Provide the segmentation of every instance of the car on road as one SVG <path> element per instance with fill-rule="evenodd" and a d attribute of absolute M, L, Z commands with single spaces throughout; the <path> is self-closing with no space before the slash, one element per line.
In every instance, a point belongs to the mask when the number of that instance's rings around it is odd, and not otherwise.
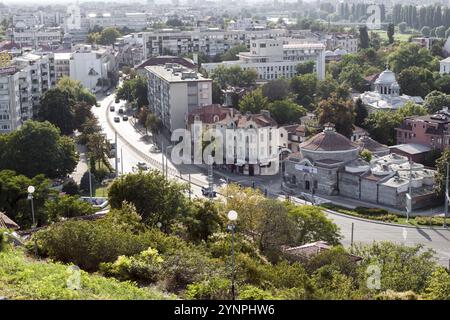
<path fill-rule="evenodd" d="M 108 95 L 111 95 L 111 91 L 107 91 L 106 94 L 106 95 L 110 96 Z"/>
<path fill-rule="evenodd" d="M 209 187 L 202 187 L 202 192 L 203 196 L 207 197 L 212 198 L 216 197 L 217 193 Z"/>
<path fill-rule="evenodd" d="M 124 113 L 124 109 L 123 108 L 119 108 L 118 112 L 119 114 L 123 114 Z"/>
<path fill-rule="evenodd" d="M 120 122 L 120 118 L 118 117 L 114 117 L 114 122 L 118 122 L 116 123 Z"/>
<path fill-rule="evenodd" d="M 150 149 L 150 152 L 153 153 L 157 153 L 161 152 L 161 151 L 158 146 L 154 145 L 152 145 Z"/>
<path fill-rule="evenodd" d="M 116 104 L 120 103 L 120 99 L 116 98 L 115 101 Z"/>
<path fill-rule="evenodd" d="M 110 106 L 110 112 L 114 112 L 115 111 L 115 107 L 114 106 Z"/>
<path fill-rule="evenodd" d="M 145 162 L 139 162 L 137 163 L 137 167 L 140 171 L 141 170 L 145 171 L 149 169 L 148 166 Z"/>
<path fill-rule="evenodd" d="M 123 121 L 127 121 L 128 120 L 128 116 L 126 115 L 125 114 L 122 118 Z"/>

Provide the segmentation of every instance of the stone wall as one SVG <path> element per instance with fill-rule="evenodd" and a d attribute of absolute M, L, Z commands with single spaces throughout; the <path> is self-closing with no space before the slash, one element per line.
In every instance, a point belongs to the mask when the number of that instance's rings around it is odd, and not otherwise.
<path fill-rule="evenodd" d="M 339 172 L 339 191 L 340 195 L 351 198 L 358 199 L 359 199 L 360 195 L 360 179 L 358 175 L 353 174 L 342 171 L 343 172 Z"/>
<path fill-rule="evenodd" d="M 361 199 L 362 201 L 366 201 L 374 203 L 377 203 L 377 185 L 376 181 L 366 179 L 362 179 L 361 182 Z"/>

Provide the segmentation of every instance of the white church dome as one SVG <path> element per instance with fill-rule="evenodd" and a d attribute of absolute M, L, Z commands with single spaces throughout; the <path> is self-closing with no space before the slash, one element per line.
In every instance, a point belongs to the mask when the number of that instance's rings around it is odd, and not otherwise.
<path fill-rule="evenodd" d="M 395 73 L 388 69 L 387 69 L 381 73 L 378 77 L 375 82 L 375 84 L 388 85 L 390 85 L 396 83 L 396 80 Z"/>

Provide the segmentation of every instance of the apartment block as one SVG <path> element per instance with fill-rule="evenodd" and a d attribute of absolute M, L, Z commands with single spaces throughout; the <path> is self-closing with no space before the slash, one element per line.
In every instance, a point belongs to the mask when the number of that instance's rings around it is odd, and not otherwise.
<path fill-rule="evenodd" d="M 200 106 L 210 105 L 212 102 L 212 80 L 202 76 L 194 70 L 186 68 L 176 64 L 166 63 L 168 64 L 149 66 L 145 67 L 148 81 L 148 98 L 151 111 L 157 115 L 161 120 L 164 127 L 171 132 L 180 128 L 185 128 L 188 112 Z"/>

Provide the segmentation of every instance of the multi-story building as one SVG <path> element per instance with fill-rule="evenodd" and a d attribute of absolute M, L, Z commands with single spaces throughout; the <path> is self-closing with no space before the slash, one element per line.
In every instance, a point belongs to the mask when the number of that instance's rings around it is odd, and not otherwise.
<path fill-rule="evenodd" d="M 114 12 L 112 13 L 101 13 L 103 14 L 91 13 L 87 14 L 85 18 L 88 23 L 90 28 L 97 26 L 104 28 L 109 27 L 124 28 L 124 27 L 128 28 L 132 30 L 139 31 L 146 29 L 148 25 L 147 18 L 147 13 L 143 12 Z"/>
<path fill-rule="evenodd" d="M 334 51 L 334 50 L 338 49 L 345 50 L 347 54 L 348 53 L 356 53 L 358 50 L 358 38 L 351 34 L 335 33 L 331 34 L 326 35 L 325 40 L 326 50 Z"/>
<path fill-rule="evenodd" d="M 55 80 L 56 82 L 63 77 L 70 77 L 70 61 L 71 53 L 69 52 L 57 52 L 54 54 L 55 76 Z"/>
<path fill-rule="evenodd" d="M 449 57 L 440 61 L 440 74 L 450 74 L 450 57 Z"/>
<path fill-rule="evenodd" d="M 13 41 L 18 44 L 22 46 L 36 47 L 40 45 L 46 45 L 54 43 L 60 43 L 62 39 L 62 32 L 60 28 L 34 28 L 22 29 L 16 28 L 12 30 L 8 30 L 8 37 Z"/>
<path fill-rule="evenodd" d="M 325 77 L 325 46 L 320 43 L 307 43 L 294 39 L 286 39 L 265 39 L 251 40 L 250 52 L 242 52 L 238 54 L 239 60 L 230 61 L 226 61 L 219 63 L 205 63 L 201 66 L 209 73 L 213 73 L 215 68 L 219 66 L 229 67 L 232 66 L 239 66 L 244 70 L 251 69 L 257 71 L 259 81 L 275 80 L 282 77 L 287 78 L 293 78 L 296 74 L 296 65 L 309 61 L 314 61 L 318 79 L 323 80 Z"/>
<path fill-rule="evenodd" d="M 144 60 L 143 43 L 142 34 L 134 33 L 118 38 L 114 46 L 117 51 L 118 49 L 117 62 L 119 66 L 128 66 L 133 67 L 139 64 Z"/>
<path fill-rule="evenodd" d="M 222 141 L 222 152 L 217 152 L 214 156 L 214 161 L 216 165 L 225 170 L 250 176 L 259 175 L 274 175 L 278 173 L 278 150 L 281 144 L 278 126 L 275 120 L 271 117 L 269 111 L 263 110 L 257 114 L 242 114 L 233 108 L 218 106 L 220 105 L 209 105 L 194 109 L 188 114 L 187 121 L 187 129 L 191 131 L 191 137 L 193 144 L 202 144 L 208 129 L 212 130 L 212 136 L 220 135 L 222 138 L 215 141 Z M 208 159 L 201 159 L 205 162 Z M 224 158 L 220 158 L 220 154 Z"/>
<path fill-rule="evenodd" d="M 14 58 L 9 65 L 0 69 L 0 133 L 8 132 L 17 129 L 25 121 L 32 118 L 39 105 L 41 95 L 55 84 L 54 77 L 54 71 L 52 74 L 53 62 L 53 55 L 40 55 L 28 53 L 29 54 Z"/>
<path fill-rule="evenodd" d="M 202 30 L 198 29 L 191 31 L 182 31 L 171 29 L 163 29 L 150 32 L 143 32 L 142 36 L 144 40 L 144 57 L 148 58 L 152 56 L 165 55 L 176 55 L 180 56 L 192 53 L 201 53 L 211 57 L 221 54 L 225 52 L 234 46 L 243 44 L 249 46 L 252 39 L 261 39 L 283 37 L 287 36 L 288 32 L 286 29 L 249 30 L 236 30 L 226 31 L 219 29 L 210 29 Z"/>
<path fill-rule="evenodd" d="M 111 73 L 115 73 L 117 71 L 116 58 L 116 52 L 110 48 L 87 45 L 76 45 L 74 48 L 69 61 L 70 75 L 72 79 L 80 81 L 83 86 L 94 92 L 103 87 L 108 86 Z"/>
<path fill-rule="evenodd" d="M 169 64 L 149 66 L 145 67 L 147 72 L 148 86 L 148 98 L 151 111 L 157 115 L 161 120 L 164 127 L 171 132 L 180 128 L 185 128 L 185 122 L 189 111 L 200 106 L 210 105 L 212 102 L 212 80 L 204 77 L 194 70 L 183 67 L 177 64 Z"/>
<path fill-rule="evenodd" d="M 443 150 L 450 147 L 450 132 L 448 131 L 450 122 L 450 112 L 446 106 L 444 109 L 433 115 L 417 116 L 413 116 L 404 118 L 402 125 L 396 129 L 397 134 L 396 136 L 398 144 L 410 144 L 408 143 L 421 144 L 433 149 Z"/>
<path fill-rule="evenodd" d="M 19 78 L 20 72 L 15 66 L 2 68 L 0 70 L 0 134 L 12 131 L 21 126 L 21 106 L 19 84 Z"/>

